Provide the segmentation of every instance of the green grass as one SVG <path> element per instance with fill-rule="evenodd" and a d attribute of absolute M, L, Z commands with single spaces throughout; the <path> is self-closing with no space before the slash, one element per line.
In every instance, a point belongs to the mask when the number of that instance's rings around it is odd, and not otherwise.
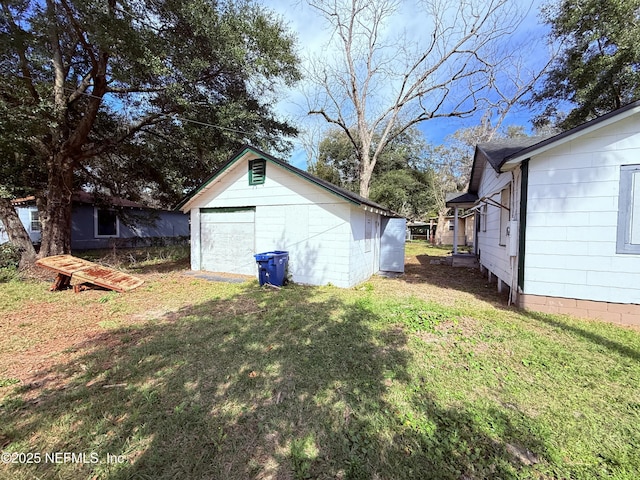
<path fill-rule="evenodd" d="M 28 281 L 20 281 L 17 277 L 6 283 L 0 283 L 0 315 L 17 310 L 23 306 L 28 302 L 39 301 L 45 301 L 50 300 L 51 296 L 42 282 Z"/>
<path fill-rule="evenodd" d="M 171 304 L 171 313 L 134 325 L 126 325 L 126 316 L 114 317 L 114 325 L 82 347 L 80 355 L 50 371 L 66 381 L 65 387 L 16 385 L 12 378 L 0 381 L 0 438 L 8 452 L 97 452 L 101 464 L 45 464 L 0 466 L 4 478 L 95 478 L 122 479 L 136 478 L 455 479 L 552 479 L 635 479 L 640 478 L 640 333 L 616 326 L 549 315 L 529 314 L 483 301 L 446 303 L 402 295 L 402 280 L 375 279 L 351 290 L 293 285 L 278 291 L 260 288 L 253 282 L 238 285 L 191 282 L 191 301 L 177 309 L 158 282 L 145 285 L 145 296 L 163 294 L 155 299 L 158 307 Z M 127 314 L 138 313 L 137 297 L 103 295 L 95 301 L 119 305 Z M 106 454 L 123 456 L 125 463 L 105 463 Z M 437 255 L 422 244 L 413 254 Z M 35 399 L 31 388 L 42 388 Z"/>

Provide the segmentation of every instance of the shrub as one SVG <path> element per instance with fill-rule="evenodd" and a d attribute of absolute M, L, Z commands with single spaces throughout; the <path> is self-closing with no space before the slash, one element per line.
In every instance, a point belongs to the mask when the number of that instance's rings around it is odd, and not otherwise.
<path fill-rule="evenodd" d="M 5 242 L 7 243 L 0 244 L 0 268 L 17 268 L 19 264 L 21 257 L 21 252 L 19 248 L 15 245 L 9 242 Z"/>
<path fill-rule="evenodd" d="M 0 283 L 6 282 L 16 278 L 17 276 L 18 267 L 21 257 L 21 252 L 19 248 L 11 243 L 7 242 L 0 245 Z"/>

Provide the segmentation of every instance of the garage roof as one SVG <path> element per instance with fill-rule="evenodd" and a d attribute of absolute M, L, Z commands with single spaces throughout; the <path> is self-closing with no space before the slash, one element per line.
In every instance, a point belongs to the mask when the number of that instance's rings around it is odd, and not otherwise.
<path fill-rule="evenodd" d="M 230 157 L 229 161 L 205 180 L 201 186 L 196 189 L 182 200 L 175 208 L 186 212 L 190 209 L 188 204 L 206 190 L 209 184 L 236 162 L 248 153 L 252 153 L 287 170 L 324 189 L 352 203 L 385 216 L 402 218 L 403 216 L 385 207 L 346 189 L 337 186 L 310 173 L 295 167 L 286 162 L 266 153 L 255 147 L 245 144 L 236 153 Z"/>

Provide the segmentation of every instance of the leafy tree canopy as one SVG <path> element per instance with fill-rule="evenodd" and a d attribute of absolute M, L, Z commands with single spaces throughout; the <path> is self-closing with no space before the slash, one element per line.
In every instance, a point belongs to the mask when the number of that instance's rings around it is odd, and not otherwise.
<path fill-rule="evenodd" d="M 164 205 L 173 202 L 201 181 L 229 151 L 248 141 L 266 149 L 284 150 L 288 147 L 278 138 L 297 132 L 289 123 L 278 120 L 271 108 L 282 83 L 290 84 L 299 78 L 293 40 L 280 21 L 250 0 L 224 1 L 196 0 L 0 0 L 0 154 L 0 187 L 3 197 L 34 193 L 42 203 L 43 241 L 44 254 L 68 252 L 70 232 L 70 194 L 82 184 L 131 197 L 149 195 Z"/>
<path fill-rule="evenodd" d="M 541 88 L 533 97 L 530 104 L 544 105 L 544 110 L 535 123 L 539 126 L 549 122 L 556 123 L 563 129 L 570 128 L 629 103 L 640 98 L 640 0 L 564 0 L 547 5 L 543 10 L 543 16 L 551 27 L 550 40 L 561 44 L 562 50 L 546 77 Z M 571 111 L 565 116 L 562 110 L 568 101 Z"/>
<path fill-rule="evenodd" d="M 401 214 L 414 218 L 425 216 L 433 207 L 431 191 L 433 187 L 433 175 L 423 160 L 427 147 L 420 132 L 413 127 L 396 136 L 382 151 L 374 169 L 371 184 L 370 198 Z M 359 159 L 349 138 L 342 130 L 335 129 L 329 131 L 319 144 L 317 161 L 307 167 L 310 172 L 326 180 L 355 192 L 360 190 L 360 177 Z M 371 148 L 376 148 L 377 135 Z"/>

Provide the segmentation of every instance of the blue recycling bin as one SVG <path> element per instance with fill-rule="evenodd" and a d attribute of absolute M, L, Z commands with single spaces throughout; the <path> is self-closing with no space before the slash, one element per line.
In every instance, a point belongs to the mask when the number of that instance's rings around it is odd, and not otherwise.
<path fill-rule="evenodd" d="M 267 252 L 255 254 L 254 256 L 258 265 L 259 273 L 259 281 L 260 285 L 268 284 L 278 286 L 283 286 L 286 279 L 286 269 L 289 256 L 287 251 L 270 251 L 272 252 Z"/>

